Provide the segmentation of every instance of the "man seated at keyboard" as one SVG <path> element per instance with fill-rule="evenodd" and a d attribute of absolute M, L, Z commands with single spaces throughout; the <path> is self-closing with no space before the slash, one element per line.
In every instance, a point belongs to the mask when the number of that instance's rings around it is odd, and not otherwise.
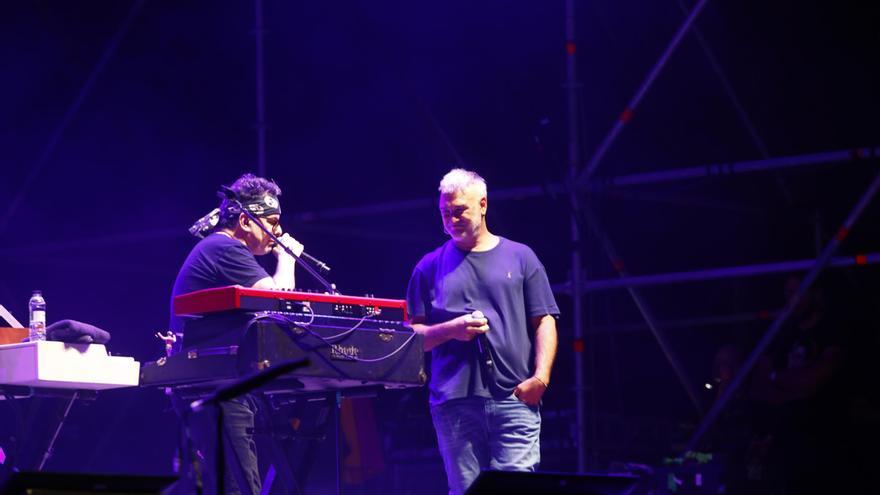
<path fill-rule="evenodd" d="M 269 231 L 298 256 L 303 252 L 303 245 L 283 231 L 280 224 L 281 207 L 278 198 L 281 194 L 280 188 L 272 181 L 248 173 L 238 178 L 230 187 L 239 201 L 223 199 L 219 207 L 219 215 L 216 226 L 207 225 L 206 230 L 195 234 L 205 236 L 192 250 L 180 269 L 172 290 L 171 330 L 184 334 L 184 348 L 197 347 L 202 336 L 187 336 L 183 320 L 173 314 L 173 300 L 176 296 L 204 289 L 233 285 L 265 289 L 293 289 L 295 285 L 295 258 L 274 242 L 270 236 L 240 209 L 245 208 Z M 223 414 L 225 432 L 235 456 L 227 456 L 227 466 L 224 484 L 226 493 L 238 494 L 242 492 L 230 470 L 238 468 L 229 465 L 230 457 L 238 457 L 246 488 L 255 495 L 260 493 L 260 478 L 253 435 L 255 406 L 252 396 L 244 396 L 220 404 Z M 191 430 L 198 444 L 205 445 L 210 435 L 210 423 L 194 417 Z M 274 275 L 270 276 L 254 257 L 271 253 L 278 259 Z M 238 336 L 229 336 L 229 342 L 237 342 Z M 212 476 L 206 476 L 210 484 Z M 211 455 L 214 449 L 207 449 Z"/>

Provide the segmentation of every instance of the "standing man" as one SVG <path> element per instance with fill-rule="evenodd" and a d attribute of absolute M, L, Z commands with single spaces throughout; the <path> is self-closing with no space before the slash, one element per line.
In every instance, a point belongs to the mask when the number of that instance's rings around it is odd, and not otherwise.
<path fill-rule="evenodd" d="M 220 214 L 217 226 L 194 247 L 179 271 L 172 292 L 172 307 L 174 297 L 198 290 L 233 285 L 265 289 L 292 289 L 295 285 L 295 259 L 279 246 L 232 201 L 224 199 L 219 207 Z M 259 494 L 261 483 L 253 434 L 256 405 L 249 395 L 220 403 L 223 414 L 226 437 L 234 454 L 226 456 L 228 467 L 233 457 L 238 458 L 245 479 L 240 481 L 232 476 L 231 469 L 227 468 L 224 484 L 227 493 L 240 494 L 239 482 L 244 483 L 253 495 Z M 248 209 L 264 227 L 275 235 L 298 256 L 304 250 L 302 245 L 283 231 L 279 223 L 281 211 L 278 199 L 282 191 L 274 182 L 248 173 L 238 178 L 230 187 L 243 207 Z M 184 349 L 196 349 L 221 345 L 238 345 L 243 334 L 220 331 L 187 334 L 182 319 L 174 315 L 172 309 L 171 327 L 174 332 L 184 334 Z M 196 441 L 203 447 L 210 442 L 213 422 L 195 416 L 190 424 Z M 277 257 L 277 267 L 272 277 L 256 261 L 255 256 L 265 255 L 271 252 Z M 205 463 L 212 468 L 214 463 Z"/>
<path fill-rule="evenodd" d="M 424 336 L 424 351 L 431 351 L 430 406 L 451 495 L 463 494 L 482 470 L 535 471 L 540 461 L 540 401 L 550 383 L 551 370 L 557 347 L 556 318 L 559 312 L 543 266 L 529 247 L 490 233 L 486 225 L 487 191 L 485 180 L 476 173 L 462 169 L 453 169 L 440 182 L 439 208 L 449 241 L 423 257 L 414 269 L 407 292 L 407 302 L 414 330 Z"/>

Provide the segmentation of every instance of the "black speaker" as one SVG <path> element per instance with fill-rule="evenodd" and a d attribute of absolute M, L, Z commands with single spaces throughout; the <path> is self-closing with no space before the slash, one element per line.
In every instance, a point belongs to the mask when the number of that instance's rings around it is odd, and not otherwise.
<path fill-rule="evenodd" d="M 174 476 L 149 476 L 107 475 L 72 473 L 18 472 L 12 474 L 3 485 L 0 495 L 9 495 L 31 494 L 38 495 L 102 494 L 127 495 L 161 494 L 164 488 L 176 480 Z"/>
<path fill-rule="evenodd" d="M 532 495 L 536 494 L 547 495 L 624 495 L 633 493 L 640 478 L 622 475 L 582 474 L 542 472 L 517 472 L 483 471 L 467 491 L 467 495 L 494 495 L 500 493 L 506 495 Z"/>

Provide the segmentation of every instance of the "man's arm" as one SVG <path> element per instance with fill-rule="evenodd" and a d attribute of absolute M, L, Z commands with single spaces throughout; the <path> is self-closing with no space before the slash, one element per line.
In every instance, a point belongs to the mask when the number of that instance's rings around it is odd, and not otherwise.
<path fill-rule="evenodd" d="M 276 266 L 276 270 L 272 278 L 272 279 L 277 289 L 292 289 L 296 286 L 295 279 L 295 267 L 296 259 L 283 251 L 278 256 L 278 261 Z"/>
<path fill-rule="evenodd" d="M 782 389 L 809 396 L 814 394 L 831 380 L 835 370 L 839 368 L 843 352 L 839 346 L 833 346 L 824 350 L 814 364 L 800 369 L 783 370 L 777 373 L 775 381 L 776 386 Z"/>
<path fill-rule="evenodd" d="M 448 321 L 431 325 L 424 324 L 425 317 L 413 317 L 410 324 L 415 332 L 424 336 L 424 341 L 423 348 L 426 353 L 439 345 L 451 340 L 470 341 L 477 335 L 485 333 L 489 330 L 488 321 L 484 318 L 474 318 L 469 315 L 463 315 Z"/>
<path fill-rule="evenodd" d="M 756 400 L 772 404 L 783 404 L 791 401 L 810 397 L 814 395 L 830 381 L 835 371 L 840 365 L 843 353 L 842 349 L 836 345 L 824 350 L 814 364 L 801 368 L 773 372 L 771 360 L 766 356 L 762 356 L 755 368 L 752 379 L 751 396 Z"/>
<path fill-rule="evenodd" d="M 549 385 L 552 367 L 556 356 L 558 342 L 558 338 L 556 324 L 556 319 L 550 315 L 532 318 L 532 323 L 535 328 L 536 333 L 535 340 L 535 377 L 542 381 L 545 386 Z"/>
<path fill-rule="evenodd" d="M 531 318 L 532 325 L 535 329 L 535 338 L 534 342 L 535 354 L 535 374 L 518 385 L 513 393 L 526 404 L 537 405 L 549 385 L 552 367 L 554 362 L 558 343 L 558 338 L 555 318 L 550 314 Z"/>
<path fill-rule="evenodd" d="M 274 281 L 273 277 L 269 276 L 261 279 L 251 286 L 253 288 L 257 289 L 261 289 L 272 290 L 277 289 L 277 286 Z"/>
<path fill-rule="evenodd" d="M 295 275 L 294 271 L 295 263 L 295 259 L 285 253 L 283 255 L 279 255 L 276 270 L 274 276 L 268 276 L 258 281 L 252 286 L 253 288 L 270 290 L 287 289 L 293 289 L 295 286 Z"/>
<path fill-rule="evenodd" d="M 276 246 L 273 251 L 277 258 L 277 262 L 275 274 L 270 277 L 266 277 L 260 280 L 252 286 L 253 288 L 274 290 L 275 289 L 292 289 L 296 287 L 295 280 L 295 267 L 296 259 L 288 254 L 282 247 Z M 287 234 L 284 234 L 278 239 L 283 243 L 289 247 L 297 256 L 301 255 L 304 249 L 303 245 Z"/>

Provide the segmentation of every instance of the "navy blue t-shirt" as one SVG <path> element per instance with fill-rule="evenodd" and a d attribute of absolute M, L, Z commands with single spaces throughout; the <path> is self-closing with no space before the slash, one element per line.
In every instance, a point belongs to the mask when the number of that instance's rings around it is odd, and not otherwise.
<path fill-rule="evenodd" d="M 214 233 L 204 238 L 194 247 L 181 267 L 173 286 L 170 324 L 170 328 L 176 332 L 183 332 L 183 319 L 173 315 L 173 297 L 203 289 L 235 285 L 250 287 L 260 280 L 269 276 L 246 247 L 239 241 L 222 234 Z"/>
<path fill-rule="evenodd" d="M 473 396 L 502 398 L 511 394 L 517 385 L 534 373 L 533 331 L 529 320 L 533 317 L 548 315 L 558 316 L 559 311 L 543 266 L 529 247 L 502 237 L 495 248 L 481 252 L 468 252 L 458 249 L 451 240 L 422 258 L 413 271 L 407 293 L 408 312 L 414 317 L 423 317 L 426 324 L 436 324 L 478 310 L 487 317 L 490 330 L 486 335 L 493 349 L 495 386 L 492 391 L 480 368 L 476 341 L 449 340 L 431 350 L 430 404 L 438 404 L 451 399 Z"/>

